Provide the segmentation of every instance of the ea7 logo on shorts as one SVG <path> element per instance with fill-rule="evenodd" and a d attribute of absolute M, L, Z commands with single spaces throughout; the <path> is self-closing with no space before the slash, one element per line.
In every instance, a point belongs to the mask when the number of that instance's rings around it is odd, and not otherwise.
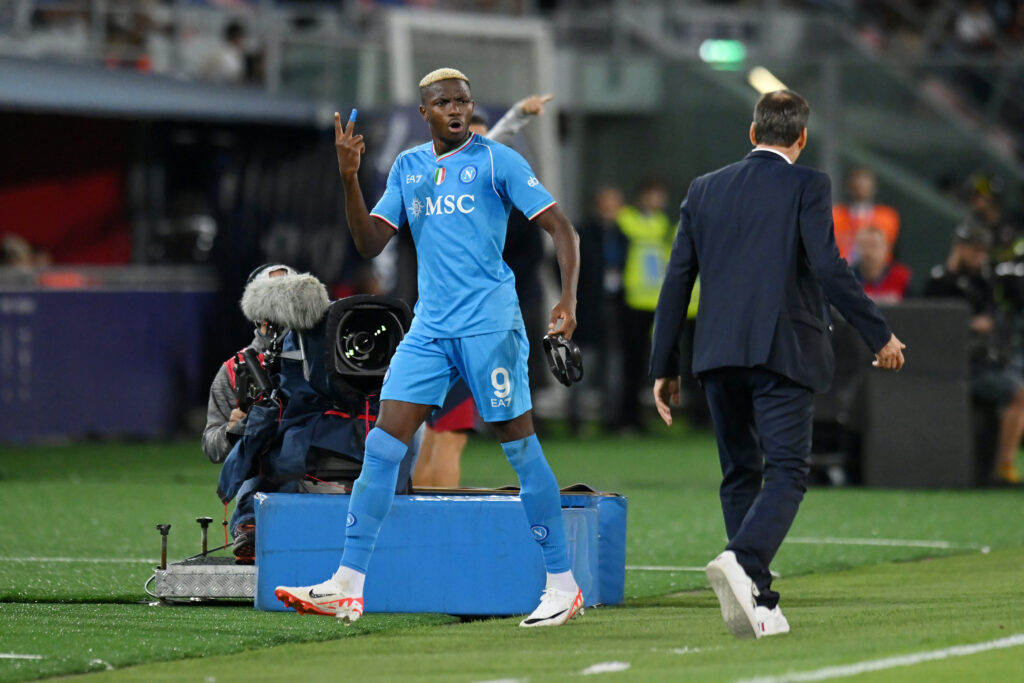
<path fill-rule="evenodd" d="M 540 182 L 535 176 L 531 176 L 527 181 L 527 185 L 530 187 L 534 187 L 540 184 Z"/>
<path fill-rule="evenodd" d="M 445 214 L 451 215 L 457 211 L 463 214 L 467 214 L 472 213 L 475 209 L 475 195 L 464 194 L 459 196 L 451 195 L 444 195 L 433 198 L 427 197 L 425 203 L 425 216 Z"/>
<path fill-rule="evenodd" d="M 543 541 L 547 538 L 549 534 L 549 530 L 546 526 L 540 525 L 533 525 L 530 529 L 534 540 L 539 542 Z"/>

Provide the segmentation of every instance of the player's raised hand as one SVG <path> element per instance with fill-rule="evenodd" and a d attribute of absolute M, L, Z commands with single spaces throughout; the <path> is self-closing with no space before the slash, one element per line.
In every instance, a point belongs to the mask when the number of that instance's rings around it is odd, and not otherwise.
<path fill-rule="evenodd" d="M 545 104 L 555 97 L 553 94 L 546 94 L 542 95 L 532 95 L 524 99 L 520 104 L 520 108 L 524 114 L 539 115 L 543 114 Z"/>
<path fill-rule="evenodd" d="M 552 308 L 548 331 L 548 335 L 555 335 L 560 334 L 570 340 L 577 326 L 577 322 L 575 312 L 575 306 L 561 300 Z"/>
<path fill-rule="evenodd" d="M 355 109 L 343 129 L 340 114 L 336 111 L 334 115 L 335 131 L 335 143 L 340 173 L 343 179 L 350 179 L 355 177 L 359 169 L 362 155 L 365 151 L 365 145 L 362 135 L 354 135 L 355 115 Z"/>

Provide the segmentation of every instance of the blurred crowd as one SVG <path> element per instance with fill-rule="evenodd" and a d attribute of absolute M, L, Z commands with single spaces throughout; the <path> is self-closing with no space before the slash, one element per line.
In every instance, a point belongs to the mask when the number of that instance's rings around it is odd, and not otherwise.
<path fill-rule="evenodd" d="M 261 11 L 267 7 L 262 0 L 189 0 L 186 7 L 193 9 L 206 7 L 218 11 L 202 14 L 178 12 L 182 5 L 178 0 L 143 0 L 107 3 L 102 14 L 97 14 L 88 3 L 75 0 L 36 0 L 31 6 L 28 35 L 21 37 L 19 51 L 24 56 L 43 58 L 50 57 L 80 61 L 99 58 L 106 66 L 224 84 L 264 84 L 267 48 L 264 27 L 275 23 L 261 20 Z M 379 10 L 395 7 L 429 8 L 453 11 L 516 15 L 543 13 L 557 8 L 558 0 L 350 0 L 346 3 L 335 0 L 278 0 L 273 5 L 280 9 L 291 9 L 288 31 L 299 33 L 316 29 L 322 17 L 317 9 L 336 10 L 342 6 L 342 21 L 352 30 L 361 31 Z M 95 44 L 96 36 L 102 36 L 101 44 Z"/>
<path fill-rule="evenodd" d="M 863 44 L 893 56 L 896 65 L 924 68 L 915 75 L 918 81 L 927 84 L 934 93 L 975 118 L 1004 124 L 1018 138 L 1017 149 L 1024 149 L 1019 133 L 1024 117 L 1024 78 L 1016 66 L 1024 50 L 1024 3 L 1017 0 L 968 0 L 964 2 L 946 2 L 938 0 L 915 0 L 899 3 L 876 0 L 858 0 L 851 9 L 854 25 Z"/>
<path fill-rule="evenodd" d="M 91 49 L 99 49 L 105 66 L 220 83 L 261 83 L 264 51 L 258 37 L 251 35 L 248 23 L 252 13 L 219 12 L 213 24 L 177 23 L 172 0 L 141 0 L 132 3 L 109 5 L 105 14 L 98 19 L 86 5 L 73 2 L 39 2 L 31 14 L 31 31 L 24 41 L 23 51 L 32 57 L 55 57 L 79 60 L 87 58 Z M 101 22 L 102 44 L 96 48 L 89 41 L 97 33 L 94 21 Z M 210 6 L 230 6 L 236 10 L 244 10 L 247 3 L 219 3 L 211 0 Z"/>

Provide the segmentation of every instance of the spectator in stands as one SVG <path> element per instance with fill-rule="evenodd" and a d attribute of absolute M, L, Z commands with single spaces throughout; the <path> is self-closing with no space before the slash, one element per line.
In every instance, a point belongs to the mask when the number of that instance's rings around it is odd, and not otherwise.
<path fill-rule="evenodd" d="M 230 84 L 243 82 L 246 77 L 246 57 L 244 49 L 245 37 L 245 29 L 241 21 L 233 20 L 227 24 L 223 32 L 223 40 L 211 53 L 207 55 L 200 66 L 198 75 L 200 79 L 216 83 Z"/>
<path fill-rule="evenodd" d="M 872 226 L 867 226 L 859 231 L 856 238 L 856 246 L 857 260 L 852 269 L 854 274 L 862 284 L 867 295 L 875 302 L 881 304 L 891 304 L 901 302 L 907 295 L 912 273 L 907 266 L 892 260 L 890 246 L 881 230 Z"/>
<path fill-rule="evenodd" d="M 988 267 L 991 236 L 984 228 L 975 224 L 966 224 L 956 229 L 954 243 L 946 263 L 934 267 L 925 290 L 925 296 L 959 298 L 967 302 L 971 311 L 971 334 L 969 350 L 972 398 L 1000 410 L 1000 427 L 993 478 L 1000 483 L 1020 484 L 1021 477 L 1016 466 L 1016 453 L 1024 434 L 1024 377 L 1010 365 L 1012 349 L 1003 344 L 997 327 L 998 313 L 991 274 Z"/>
<path fill-rule="evenodd" d="M 995 49 L 998 27 L 991 13 L 984 0 L 970 0 L 957 13 L 954 23 L 954 37 L 960 48 L 968 52 L 977 53 L 989 52 Z"/>
<path fill-rule="evenodd" d="M 892 207 L 874 203 L 877 187 L 875 174 L 869 168 L 859 167 L 851 171 L 847 180 L 848 203 L 834 206 L 833 215 L 835 237 L 841 256 L 851 262 L 856 261 L 856 235 L 863 227 L 872 226 L 880 230 L 885 237 L 890 249 L 894 249 L 899 233 L 899 213 Z"/>
<path fill-rule="evenodd" d="M 24 268 L 32 268 L 35 264 L 32 247 L 26 240 L 19 236 L 12 234 L 6 234 L 0 241 L 0 266 Z"/>
<path fill-rule="evenodd" d="M 620 356 L 622 360 L 623 376 L 619 398 L 619 428 L 629 431 L 646 429 L 640 410 L 640 389 L 650 389 L 651 382 L 647 370 L 651 332 L 659 294 L 675 233 L 675 227 L 664 211 L 668 201 L 667 187 L 662 181 L 651 179 L 641 184 L 635 205 L 623 207 L 616 219 L 620 230 L 628 241 L 623 276 L 624 305 L 620 327 Z"/>
<path fill-rule="evenodd" d="M 222 463 L 235 443 L 244 432 L 247 413 L 240 409 L 236 391 L 236 354 L 222 364 L 218 370 L 210 387 L 206 425 L 202 435 L 202 450 L 212 463 Z M 279 264 L 263 266 L 252 273 L 249 278 L 247 284 L 259 278 L 277 277 L 297 273 L 293 268 Z M 270 342 L 267 338 L 267 323 L 263 323 L 255 332 L 254 337 L 250 345 L 261 354 Z"/>

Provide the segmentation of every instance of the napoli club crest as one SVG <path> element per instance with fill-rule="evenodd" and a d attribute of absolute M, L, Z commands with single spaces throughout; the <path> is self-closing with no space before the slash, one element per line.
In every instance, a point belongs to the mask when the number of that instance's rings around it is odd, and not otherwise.
<path fill-rule="evenodd" d="M 467 184 L 473 182 L 477 176 L 477 168 L 473 165 L 467 165 L 460 170 L 459 174 L 459 178 L 462 183 Z"/>
<path fill-rule="evenodd" d="M 531 528 L 531 532 L 533 536 L 534 540 L 539 542 L 544 540 L 548 537 L 549 533 L 549 529 L 545 526 L 541 525 L 532 525 Z"/>
<path fill-rule="evenodd" d="M 346 523 L 346 527 L 351 527 L 355 525 L 357 520 L 356 516 L 353 513 L 349 512 L 347 516 Z"/>

